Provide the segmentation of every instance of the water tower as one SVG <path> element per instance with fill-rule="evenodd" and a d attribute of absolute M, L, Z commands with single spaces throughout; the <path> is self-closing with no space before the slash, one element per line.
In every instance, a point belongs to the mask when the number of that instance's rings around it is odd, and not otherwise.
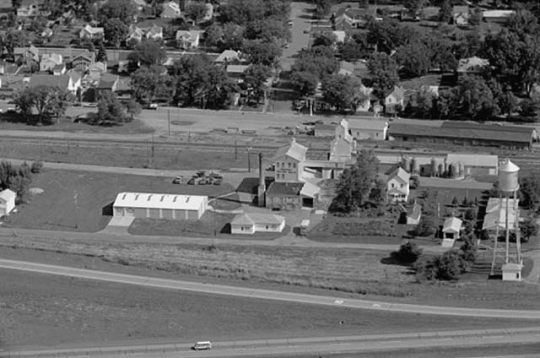
<path fill-rule="evenodd" d="M 499 228 L 504 228 L 505 232 L 505 249 L 504 262 L 502 266 L 503 280 L 514 281 L 521 281 L 522 261 L 520 243 L 519 212 L 517 194 L 519 187 L 518 177 L 520 168 L 507 158 L 499 167 L 499 172 L 498 185 L 500 189 L 498 215 L 498 219 L 493 253 L 492 274 L 496 263 L 497 251 L 497 245 L 499 237 Z M 515 247 L 510 247 L 510 234 L 513 230 L 516 240 Z M 515 248 L 515 253 L 511 253 Z"/>

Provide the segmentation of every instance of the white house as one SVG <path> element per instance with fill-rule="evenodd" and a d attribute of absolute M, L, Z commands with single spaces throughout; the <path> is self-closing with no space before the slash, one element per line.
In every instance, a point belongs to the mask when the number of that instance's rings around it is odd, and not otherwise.
<path fill-rule="evenodd" d="M 178 30 L 176 33 L 176 39 L 177 45 L 179 48 L 186 49 L 193 49 L 198 47 L 199 46 L 200 36 L 200 31 L 190 31 Z"/>
<path fill-rule="evenodd" d="M 52 54 L 43 54 L 41 58 L 40 65 L 40 71 L 44 71 L 42 72 L 49 71 L 53 71 L 54 67 L 63 63 L 63 59 L 62 55 L 54 53 L 50 53 Z"/>
<path fill-rule="evenodd" d="M 147 39 L 158 40 L 162 40 L 163 38 L 163 27 L 154 24 L 146 31 L 146 35 L 145 35 Z"/>
<path fill-rule="evenodd" d="M 43 1 L 35 0 L 23 0 L 20 5 L 17 9 L 17 17 L 24 17 L 45 16 L 50 16 L 50 11 L 45 10 L 43 7 Z"/>
<path fill-rule="evenodd" d="M 466 73 L 478 73 L 484 68 L 489 67 L 489 62 L 487 59 L 483 59 L 475 56 L 468 58 L 460 59 L 458 65 L 457 72 L 461 74 Z"/>
<path fill-rule="evenodd" d="M 460 238 L 460 232 L 462 228 L 462 220 L 454 217 L 449 217 L 444 222 L 442 231 L 443 235 L 442 247 L 446 247 L 448 248 L 453 247 L 455 240 Z"/>
<path fill-rule="evenodd" d="M 80 38 L 83 39 L 92 39 L 90 40 L 99 39 L 103 39 L 104 35 L 104 28 L 100 27 L 93 27 L 87 24 L 86 26 L 82 28 L 79 34 Z"/>
<path fill-rule="evenodd" d="M 387 182 L 387 196 L 389 202 L 394 202 L 407 201 L 410 190 L 409 184 L 410 174 L 400 167 L 397 167 L 389 176 Z"/>
<path fill-rule="evenodd" d="M 118 194 L 113 205 L 113 216 L 129 216 L 139 218 L 165 219 L 174 220 L 199 220 L 207 208 L 208 196 L 181 195 L 169 194 L 145 193 L 122 192 Z"/>
<path fill-rule="evenodd" d="M 15 202 L 17 194 L 13 191 L 9 189 L 6 189 L 1 192 L 0 193 L 0 216 L 4 216 L 9 214 L 15 207 Z"/>
<path fill-rule="evenodd" d="M 178 3 L 174 1 L 168 1 L 170 2 L 163 3 L 163 10 L 161 14 L 161 18 L 177 18 L 181 16 L 181 11 L 180 7 Z"/>
<path fill-rule="evenodd" d="M 231 50 L 225 50 L 216 58 L 215 62 L 218 63 L 229 62 L 240 59 L 239 53 L 237 51 Z"/>
<path fill-rule="evenodd" d="M 285 226 L 285 218 L 280 215 L 252 213 L 243 213 L 235 216 L 231 223 L 231 234 L 253 234 L 257 232 L 281 232 Z"/>
<path fill-rule="evenodd" d="M 145 33 L 143 29 L 135 25 L 131 25 L 129 29 L 128 35 L 126 38 L 126 42 L 135 41 L 140 42 L 142 39 Z"/>
<path fill-rule="evenodd" d="M 297 182 L 301 181 L 303 169 L 303 164 L 306 159 L 306 155 L 308 148 L 300 144 L 293 138 L 290 145 L 280 148 L 277 152 L 273 159 L 275 171 L 275 178 L 276 182 Z"/>
<path fill-rule="evenodd" d="M 467 26 L 469 22 L 469 7 L 465 5 L 466 6 L 454 6 L 453 8 L 452 15 L 452 19 L 454 24 L 460 26 Z"/>
<path fill-rule="evenodd" d="M 353 137 L 357 140 L 386 140 L 387 136 L 388 128 L 388 122 L 382 119 L 360 118 L 349 118 L 349 129 Z"/>
<path fill-rule="evenodd" d="M 393 91 L 385 98 L 384 104 L 387 112 L 395 112 L 397 105 L 404 109 L 404 104 L 405 92 L 403 88 L 396 86 L 395 86 Z"/>

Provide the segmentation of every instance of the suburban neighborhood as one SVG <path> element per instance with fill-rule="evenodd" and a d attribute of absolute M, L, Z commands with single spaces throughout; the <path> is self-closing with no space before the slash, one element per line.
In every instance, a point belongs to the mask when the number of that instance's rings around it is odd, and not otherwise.
<path fill-rule="evenodd" d="M 534 356 L 538 354 L 540 308 L 538 293 L 540 282 L 540 5 L 531 0 L 306 0 L 15 0 L 0 2 L 0 284 L 0 357 L 174 357 L 413 357 L 434 356 L 471 357 Z"/>

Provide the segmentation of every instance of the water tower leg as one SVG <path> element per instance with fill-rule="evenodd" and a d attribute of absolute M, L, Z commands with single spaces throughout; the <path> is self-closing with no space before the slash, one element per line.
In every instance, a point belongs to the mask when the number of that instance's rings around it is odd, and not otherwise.
<path fill-rule="evenodd" d="M 506 196 L 506 207 L 505 220 L 506 238 L 505 236 L 506 241 L 506 245 L 505 262 L 507 265 L 509 262 L 509 238 L 510 234 L 509 221 L 509 196 Z"/>

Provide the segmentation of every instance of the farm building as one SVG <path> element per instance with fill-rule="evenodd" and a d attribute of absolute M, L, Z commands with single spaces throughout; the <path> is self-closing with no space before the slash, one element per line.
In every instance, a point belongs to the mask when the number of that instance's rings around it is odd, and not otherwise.
<path fill-rule="evenodd" d="M 447 161 L 448 165 L 455 164 L 462 164 L 464 171 L 463 176 L 473 175 L 471 176 L 480 175 L 493 175 L 493 176 L 498 174 L 498 156 L 494 155 L 472 154 L 458 154 L 448 153 L 446 163 Z"/>
<path fill-rule="evenodd" d="M 266 207 L 271 209 L 292 210 L 297 210 L 303 207 L 315 207 L 317 204 L 317 199 L 320 189 L 315 185 L 308 182 L 273 182 L 268 189 L 266 193 Z"/>
<path fill-rule="evenodd" d="M 9 189 L 6 189 L 1 192 L 0 193 L 0 216 L 4 216 L 9 214 L 15 207 L 15 202 L 17 194 L 13 191 Z"/>
<path fill-rule="evenodd" d="M 231 234 L 253 234 L 257 232 L 281 232 L 285 226 L 285 220 L 282 216 L 270 214 L 248 213 L 244 213 L 235 216 L 231 223 Z"/>
<path fill-rule="evenodd" d="M 182 195 L 168 194 L 144 193 L 138 193 L 124 192 L 118 194 L 113 205 L 113 209 L 114 216 L 130 216 L 138 218 L 168 219 L 173 220 L 199 220 L 207 208 L 208 196 L 203 196 Z"/>
<path fill-rule="evenodd" d="M 510 230 L 515 230 L 516 224 L 515 218 L 519 216 L 519 209 L 518 207 L 519 199 L 515 200 L 511 198 L 510 199 L 504 198 L 489 198 L 486 209 L 486 213 L 484 217 L 482 229 L 492 232 L 496 232 L 498 230 L 506 230 L 506 212 L 507 204 L 509 213 L 508 218 L 508 226 Z M 500 205 L 502 200 L 502 206 Z"/>
<path fill-rule="evenodd" d="M 377 119 L 350 118 L 348 121 L 348 127 L 353 137 L 358 140 L 363 140 L 367 139 L 376 140 L 385 140 L 387 136 L 388 124 L 385 120 Z"/>
<path fill-rule="evenodd" d="M 393 123 L 389 129 L 389 135 L 390 139 L 408 142 L 415 142 L 445 144 L 500 147 L 514 149 L 530 149 L 536 134 L 534 128 L 526 127 L 492 125 L 472 124 L 456 122 L 445 122 L 440 127 L 434 126 L 416 125 L 401 123 Z"/>

